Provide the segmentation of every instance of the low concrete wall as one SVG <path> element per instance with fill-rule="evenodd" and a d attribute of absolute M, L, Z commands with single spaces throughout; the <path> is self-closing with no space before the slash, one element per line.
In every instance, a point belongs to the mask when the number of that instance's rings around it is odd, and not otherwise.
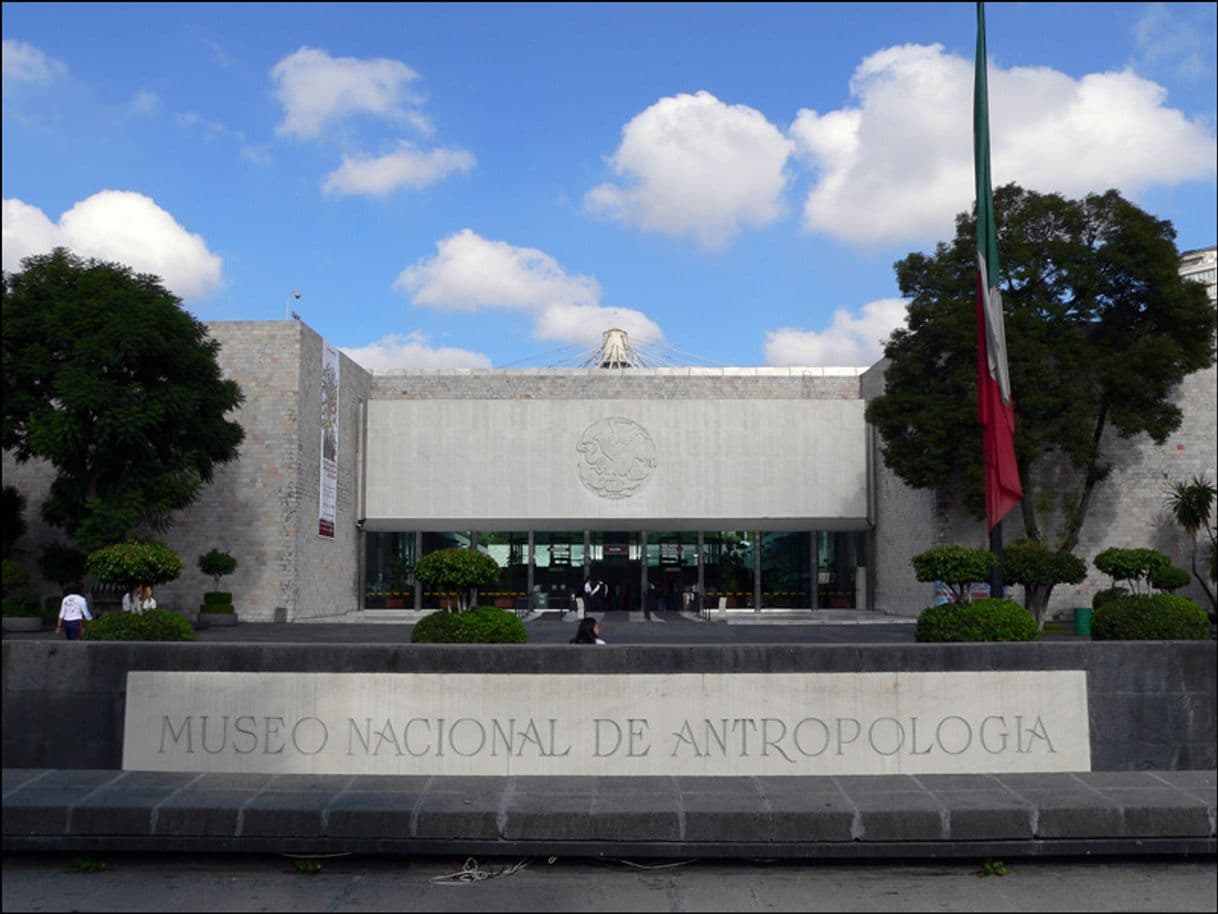
<path fill-rule="evenodd" d="M 594 650 L 562 646 L 260 645 L 256 644 L 10 641 L 3 643 L 3 768 L 120 768 L 128 670 L 288 672 L 574 674 L 599 675 L 699 673 L 826 673 L 1084 669 L 1087 673 L 1092 766 L 1094 771 L 1213 770 L 1218 762 L 1216 723 L 1216 642 L 1137 642 L 929 645 L 823 645 L 605 646 Z"/>

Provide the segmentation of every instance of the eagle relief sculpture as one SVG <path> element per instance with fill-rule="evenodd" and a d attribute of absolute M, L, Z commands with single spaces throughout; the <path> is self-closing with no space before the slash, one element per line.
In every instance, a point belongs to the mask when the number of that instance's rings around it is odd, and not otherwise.
<path fill-rule="evenodd" d="M 583 431 L 576 448 L 581 456 L 578 466 L 579 477 L 587 488 L 601 497 L 619 499 L 630 497 L 646 482 L 657 464 L 656 447 L 648 432 L 639 424 L 625 417 L 609 417 L 593 423 Z"/>

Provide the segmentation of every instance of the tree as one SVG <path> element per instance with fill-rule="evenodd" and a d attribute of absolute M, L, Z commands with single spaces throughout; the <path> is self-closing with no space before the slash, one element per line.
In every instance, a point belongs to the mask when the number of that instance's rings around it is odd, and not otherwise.
<path fill-rule="evenodd" d="M 1218 526 L 1211 522 L 1214 504 L 1218 496 L 1218 487 L 1201 476 L 1195 476 L 1191 482 L 1175 482 L 1169 487 L 1166 506 L 1172 517 L 1188 536 L 1192 546 L 1191 565 L 1193 575 L 1200 584 L 1211 604 L 1211 618 L 1218 607 L 1210 582 L 1218 582 Z M 1203 530 L 1208 538 L 1203 564 L 1204 573 L 1198 570 L 1197 557 L 1198 548 L 1197 533 Z"/>
<path fill-rule="evenodd" d="M 238 563 L 234 556 L 216 549 L 212 549 L 208 553 L 198 556 L 197 565 L 202 573 L 213 578 L 215 589 L 218 593 L 220 578 L 231 574 L 236 570 Z"/>
<path fill-rule="evenodd" d="M 948 587 L 952 604 L 971 604 L 973 584 L 987 580 L 997 557 L 986 550 L 955 545 L 942 545 L 913 556 L 911 562 L 914 567 L 917 580 L 928 583 L 941 582 Z"/>
<path fill-rule="evenodd" d="M 155 585 L 176 580 L 182 572 L 182 561 L 168 546 L 156 541 L 129 541 L 98 549 L 89 554 L 87 561 L 88 570 L 94 579 L 108 584 L 121 585 L 128 591 L 137 584 Z"/>
<path fill-rule="evenodd" d="M 1073 553 L 1096 488 L 1111 471 L 1106 432 L 1127 439 L 1144 432 L 1159 445 L 1180 425 L 1181 413 L 1170 397 L 1183 377 L 1214 364 L 1215 313 L 1202 285 L 1180 278 L 1172 224 L 1152 217 L 1113 191 L 1074 200 L 1031 192 L 1012 184 L 996 189 L 994 199 L 1002 264 L 1001 288 L 1016 424 L 1016 454 L 1025 493 L 1021 509 L 1025 537 L 1056 552 Z M 973 516 L 984 517 L 984 484 L 980 427 L 976 419 L 975 216 L 959 214 L 954 241 L 937 245 L 933 254 L 912 253 L 895 265 L 900 290 L 909 300 L 907 325 L 894 331 L 886 345 L 886 391 L 868 404 L 867 419 L 880 433 L 885 463 L 910 487 L 950 490 Z"/>
<path fill-rule="evenodd" d="M 459 611 L 464 612 L 468 607 L 468 599 L 471 588 L 489 585 L 499 580 L 501 570 L 497 562 L 488 555 L 475 549 L 454 547 L 435 551 L 421 558 L 415 566 L 415 577 L 422 583 L 457 593 Z"/>
<path fill-rule="evenodd" d="M 1002 550 L 1000 562 L 1006 583 L 1023 585 L 1025 595 L 1025 607 L 1031 612 L 1039 630 L 1043 628 L 1044 615 L 1053 586 L 1063 583 L 1077 584 L 1084 580 L 1086 573 L 1085 563 L 1071 552 L 1051 551 L 1040 543 L 1025 540 L 1012 543 Z"/>
<path fill-rule="evenodd" d="M 27 525 L 24 516 L 26 498 L 15 486 L 4 486 L 0 495 L 0 521 L 2 521 L 2 558 L 6 560 L 12 556 L 16 542 L 26 533 Z"/>
<path fill-rule="evenodd" d="M 53 465 L 56 474 L 41 512 L 46 523 L 63 528 L 85 551 L 120 541 L 143 526 L 161 532 L 171 524 L 173 513 L 190 505 L 213 477 L 216 466 L 235 459 L 243 433 L 237 422 L 225 419 L 244 399 L 235 381 L 222 379 L 216 356 L 220 346 L 154 275 L 137 274 L 124 265 L 83 259 L 60 247 L 51 253 L 25 259 L 19 272 L 5 274 L 3 292 L 3 446 L 21 462 L 40 457 Z"/>

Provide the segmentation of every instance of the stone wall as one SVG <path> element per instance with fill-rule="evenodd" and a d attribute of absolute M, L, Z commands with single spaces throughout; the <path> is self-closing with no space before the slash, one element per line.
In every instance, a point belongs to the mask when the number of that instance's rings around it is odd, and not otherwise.
<path fill-rule="evenodd" d="M 184 561 L 180 578 L 156 589 L 158 605 L 195 617 L 204 592 L 214 588 L 214 581 L 197 570 L 197 557 L 213 548 L 230 553 L 239 561 L 235 573 L 220 580 L 220 590 L 231 591 L 241 620 L 266 622 L 345 612 L 357 607 L 358 531 L 356 527 L 362 440 L 361 419 L 369 388 L 369 374 L 340 353 L 340 459 L 336 535 L 332 541 L 318 536 L 322 339 L 299 321 L 211 322 L 209 332 L 220 344 L 218 360 L 223 376 L 239 383 L 246 397 L 243 404 L 232 416 L 246 432 L 237 460 L 217 468 L 212 482 L 191 507 L 176 516 L 174 526 L 161 537 Z M 26 517 L 31 529 L 20 542 L 23 562 L 34 575 L 41 544 L 66 538 L 41 522 L 38 511 L 53 478 L 50 466 L 38 460 L 20 466 L 4 453 L 4 483 L 16 485 L 28 498 Z M 52 593 L 54 586 L 41 581 L 44 592 Z"/>
<path fill-rule="evenodd" d="M 1087 562 L 1088 576 L 1081 585 L 1055 587 L 1048 609 L 1048 616 L 1069 619 L 1073 606 L 1089 607 L 1092 596 L 1112 583 L 1091 564 L 1095 556 L 1109 547 L 1150 547 L 1167 553 L 1180 568 L 1191 568 L 1191 548 L 1182 532 L 1171 520 L 1164 507 L 1168 484 L 1201 476 L 1213 483 L 1218 477 L 1218 378 L 1213 367 L 1186 377 L 1173 398 L 1184 414 L 1180 429 L 1159 447 L 1144 434 L 1123 441 L 1110 429 L 1104 438 L 1104 451 L 1113 461 L 1113 472 L 1095 490 L 1075 554 Z M 877 580 L 875 607 L 901 615 L 916 615 L 933 600 L 932 586 L 915 581 L 910 557 L 936 545 L 951 543 L 988 549 L 989 539 L 984 523 L 962 513 L 941 494 L 908 488 L 883 462 L 878 435 L 874 434 L 872 444 Z M 861 376 L 862 394 L 868 401 L 883 392 L 883 361 Z M 1003 541 L 1008 544 L 1024 535 L 1023 519 L 1018 506 L 1002 522 Z M 1193 599 L 1207 609 L 1211 606 L 1196 581 L 1178 592 Z M 1056 518 L 1046 514 L 1037 518 L 1046 534 L 1055 530 Z M 1014 587 L 1012 596 L 1023 601 L 1022 588 Z"/>
<path fill-rule="evenodd" d="M 1216 763 L 1216 642 L 1053 642 L 1024 644 L 762 645 L 610 646 L 596 651 L 532 645 L 340 645 L 16 641 L 3 641 L 3 759 L 5 768 L 121 768 L 128 670 L 248 672 L 418 673 L 577 674 L 612 677 L 631 674 L 925 672 L 1013 670 L 1086 670 L 1092 769 L 1097 771 L 1212 770 Z M 691 707 L 699 707 L 699 695 L 690 695 Z"/>

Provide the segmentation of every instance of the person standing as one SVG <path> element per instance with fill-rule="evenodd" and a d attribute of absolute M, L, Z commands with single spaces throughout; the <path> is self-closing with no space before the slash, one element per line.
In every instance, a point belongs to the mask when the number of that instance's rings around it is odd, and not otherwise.
<path fill-rule="evenodd" d="M 66 635 L 67 640 L 81 640 L 84 622 L 93 620 L 87 600 L 83 595 L 83 585 L 77 582 L 70 585 L 67 589 L 61 603 L 56 630 L 56 634 L 62 633 Z"/>

